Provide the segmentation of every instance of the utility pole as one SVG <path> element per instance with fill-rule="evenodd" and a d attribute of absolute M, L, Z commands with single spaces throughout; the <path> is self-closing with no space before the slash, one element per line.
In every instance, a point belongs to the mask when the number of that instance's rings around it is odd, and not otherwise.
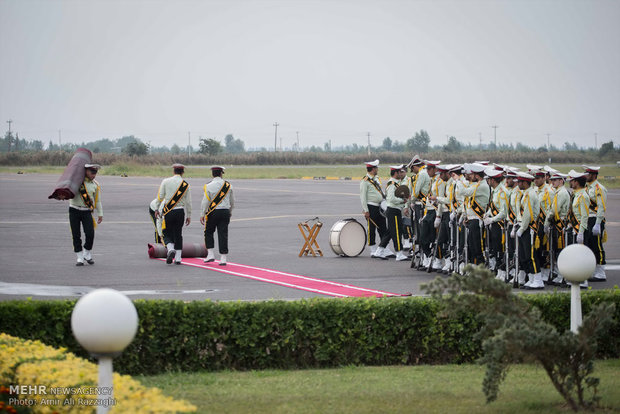
<path fill-rule="evenodd" d="M 11 143 L 12 139 L 11 132 L 11 123 L 14 121 L 10 120 L 9 120 L 5 122 L 7 122 L 9 126 L 8 133 L 8 152 L 10 152 L 11 148 Z"/>
<path fill-rule="evenodd" d="M 276 121 L 273 125 L 275 128 L 274 146 L 274 152 L 277 152 L 277 128 L 279 125 Z"/>
<path fill-rule="evenodd" d="M 299 153 L 300 149 L 299 135 L 299 131 L 296 131 L 297 141 L 297 150 Z"/>
<path fill-rule="evenodd" d="M 547 148 L 549 152 L 550 150 L 550 135 L 549 133 L 545 134 L 547 135 Z"/>
<path fill-rule="evenodd" d="M 497 144 L 496 131 L 498 127 L 497 125 L 493 125 L 492 127 L 494 130 L 494 139 L 496 150 L 497 148 Z"/>
<path fill-rule="evenodd" d="M 367 150 L 368 154 L 369 157 L 370 155 L 370 136 L 371 136 L 370 132 L 367 132 L 368 144 Z"/>

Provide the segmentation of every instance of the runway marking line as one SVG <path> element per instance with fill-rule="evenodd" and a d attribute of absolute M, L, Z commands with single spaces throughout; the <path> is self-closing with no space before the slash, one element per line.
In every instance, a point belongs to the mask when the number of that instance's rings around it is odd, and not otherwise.
<path fill-rule="evenodd" d="M 276 270 L 228 262 L 226 266 L 219 266 L 219 262 L 204 263 L 202 258 L 183 258 L 182 264 L 194 267 L 206 269 L 218 272 L 264 282 L 325 295 L 339 297 L 398 297 L 407 295 L 366 288 L 289 273 Z M 157 260 L 166 260 L 161 258 Z"/>

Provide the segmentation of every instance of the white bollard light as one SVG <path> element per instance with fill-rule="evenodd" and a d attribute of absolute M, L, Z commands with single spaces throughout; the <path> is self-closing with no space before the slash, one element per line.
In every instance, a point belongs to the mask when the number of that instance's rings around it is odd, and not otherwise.
<path fill-rule="evenodd" d="M 590 249 L 582 244 L 572 244 L 563 249 L 559 255 L 557 262 L 559 271 L 562 276 L 571 283 L 571 331 L 576 334 L 582 323 L 582 315 L 580 291 L 580 284 L 592 276 L 594 272 L 596 264 L 596 258 Z"/>
<path fill-rule="evenodd" d="M 113 402 L 112 359 L 120 354 L 132 341 L 137 331 L 138 323 L 138 316 L 135 307 L 129 298 L 116 290 L 105 288 L 92 291 L 80 298 L 76 304 L 72 313 L 71 324 L 74 335 L 77 341 L 99 361 L 99 384 L 100 390 L 109 390 L 108 399 Z M 108 412 L 110 405 L 97 405 L 97 414 L 104 414 Z"/>

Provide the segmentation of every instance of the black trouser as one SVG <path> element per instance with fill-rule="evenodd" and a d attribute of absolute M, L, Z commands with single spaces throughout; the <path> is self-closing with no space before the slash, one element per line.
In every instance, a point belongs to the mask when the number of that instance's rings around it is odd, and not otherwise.
<path fill-rule="evenodd" d="M 185 212 L 183 208 L 175 209 L 168 212 L 165 216 L 165 228 L 162 232 L 164 237 L 165 244 L 174 243 L 174 250 L 182 250 L 183 246 L 183 240 L 182 231 L 185 219 Z"/>
<path fill-rule="evenodd" d="M 450 256 L 449 248 L 450 226 L 449 228 L 450 216 L 450 212 L 444 212 L 441 216 L 441 220 L 440 225 L 438 230 L 439 232 L 437 242 L 438 243 L 437 250 L 437 258 L 442 259 Z"/>
<path fill-rule="evenodd" d="M 491 223 L 491 225 L 487 227 L 487 231 L 489 231 L 489 255 L 496 258 L 496 269 L 500 269 L 503 264 L 504 258 L 504 247 L 502 242 L 503 230 L 499 223 L 495 222 L 496 223 Z"/>
<path fill-rule="evenodd" d="M 85 237 L 84 249 L 88 250 L 92 250 L 95 235 L 94 224 L 92 213 L 90 210 L 80 210 L 73 208 L 69 208 L 69 219 L 72 236 L 74 252 L 78 252 L 82 251 L 81 232 L 80 224 L 83 228 Z"/>
<path fill-rule="evenodd" d="M 468 237 L 468 255 L 469 263 L 476 264 L 480 264 L 485 263 L 483 253 L 484 248 L 481 229 L 479 223 L 481 222 L 477 219 L 470 219 L 467 221 Z"/>
<path fill-rule="evenodd" d="M 376 244 L 376 239 L 375 230 L 379 233 L 380 244 L 386 238 L 386 246 L 389 241 L 389 234 L 386 227 L 386 223 L 385 218 L 380 211 L 380 207 L 368 204 L 367 206 L 369 211 L 370 216 L 367 220 L 368 245 L 372 246 Z"/>
<path fill-rule="evenodd" d="M 604 233 L 605 225 L 605 221 L 601 221 L 600 228 L 601 230 L 598 236 L 593 235 L 592 230 L 596 222 L 596 217 L 588 217 L 588 229 L 584 235 L 584 244 L 590 248 L 594 254 L 596 261 L 597 265 L 606 265 L 605 252 L 603 246 L 602 238 Z"/>
<path fill-rule="evenodd" d="M 155 229 L 154 235 L 155 243 L 164 243 L 163 239 L 159 234 L 157 230 L 157 220 L 155 216 L 155 211 L 153 210 L 149 207 L 149 213 L 151 217 L 153 225 L 154 225 Z"/>
<path fill-rule="evenodd" d="M 400 209 L 393 208 L 388 206 L 386 212 L 387 225 L 389 233 L 389 238 L 384 242 L 383 238 L 379 247 L 385 248 L 389 242 L 389 239 L 391 239 L 393 243 L 394 248 L 396 252 L 402 250 L 402 213 Z"/>
<path fill-rule="evenodd" d="M 420 221 L 422 217 L 423 213 L 423 206 L 419 204 L 414 204 L 413 209 L 414 212 L 413 217 L 413 221 L 412 225 L 415 226 L 414 230 L 416 238 L 415 242 L 419 247 L 420 245 L 421 233 L 421 225 Z"/>
<path fill-rule="evenodd" d="M 437 234 L 434 227 L 434 221 L 436 217 L 436 211 L 433 209 L 427 211 L 422 220 L 421 226 L 420 245 L 422 250 L 425 255 L 430 256 L 431 252 L 432 244 L 435 240 Z"/>
<path fill-rule="evenodd" d="M 534 253 L 537 258 L 541 268 L 543 267 L 548 268 L 548 243 L 545 242 L 544 223 L 539 221 L 536 234 L 534 240 L 538 237 L 539 243 L 539 247 L 535 249 Z"/>
<path fill-rule="evenodd" d="M 519 239 L 519 269 L 524 271 L 529 274 L 539 273 L 541 271 L 540 267 L 540 263 L 532 243 L 532 234 L 534 234 L 534 240 L 537 235 L 528 227 L 523 233 Z"/>
<path fill-rule="evenodd" d="M 513 226 L 513 225 L 505 221 L 505 222 L 508 227 L 507 229 L 502 229 L 502 232 L 504 232 L 505 238 L 503 245 L 503 249 L 507 249 L 509 265 L 511 264 L 514 256 L 515 250 L 515 242 L 514 238 L 510 236 Z M 502 255 L 502 260 L 501 265 L 498 264 L 498 269 L 506 270 L 505 251 Z"/>
<path fill-rule="evenodd" d="M 214 249 L 214 233 L 217 229 L 219 253 L 222 254 L 228 254 L 228 226 L 230 222 L 230 209 L 214 209 L 206 218 L 206 222 L 204 234 L 205 240 L 205 245 L 207 249 Z"/>

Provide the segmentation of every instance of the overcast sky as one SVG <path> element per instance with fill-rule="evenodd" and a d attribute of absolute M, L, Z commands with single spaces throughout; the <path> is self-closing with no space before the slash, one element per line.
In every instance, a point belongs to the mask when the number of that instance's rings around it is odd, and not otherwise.
<path fill-rule="evenodd" d="M 372 145 L 380 145 L 385 136 L 403 142 L 422 128 L 429 132 L 432 144 L 445 143 L 448 134 L 468 143 L 490 142 L 497 124 L 497 141 L 540 146 L 548 140 L 560 147 L 566 140 L 593 147 L 596 132 L 599 145 L 612 139 L 620 143 L 620 0 L 497 1 L 447 0 L 419 1 L 317 1 L 255 1 L 21 0 L 0 0 L 0 118 L 6 132 L 8 119 L 21 138 L 58 142 L 59 129 L 64 143 L 134 135 L 153 146 L 187 145 L 189 130 L 195 148 L 199 137 L 223 139 L 229 132 L 249 146 L 273 149 L 275 121 L 284 147 L 291 147 L 299 132 L 301 146 L 322 145 L 331 138 L 333 147 L 355 143 L 365 145 L 370 131 Z"/>

